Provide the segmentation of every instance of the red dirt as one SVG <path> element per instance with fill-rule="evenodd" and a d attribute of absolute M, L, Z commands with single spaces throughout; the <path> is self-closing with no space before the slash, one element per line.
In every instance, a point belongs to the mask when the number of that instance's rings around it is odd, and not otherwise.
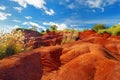
<path fill-rule="evenodd" d="M 70 43 L 62 45 L 60 45 L 62 40 L 62 33 L 49 33 L 45 35 L 37 36 L 27 43 L 27 46 L 32 46 L 37 49 L 32 50 L 25 53 L 21 53 L 18 55 L 11 56 L 11 57 L 0 60 L 0 79 L 5 80 L 119 80 L 120 78 L 120 37 L 118 36 L 112 36 L 106 33 L 104 34 L 99 34 L 91 30 L 87 30 L 89 31 L 81 32 L 79 36 L 80 40 Z M 40 46 L 49 46 L 47 47 L 41 47 L 40 49 Z M 55 46 L 50 46 L 53 45 Z"/>
<path fill-rule="evenodd" d="M 39 53 L 31 52 L 27 52 L 22 54 L 16 55 L 15 55 L 11 57 L 5 58 L 7 59 L 0 60 L 0 80 L 39 80 L 41 78 L 43 70 L 42 71 L 41 56 Z"/>

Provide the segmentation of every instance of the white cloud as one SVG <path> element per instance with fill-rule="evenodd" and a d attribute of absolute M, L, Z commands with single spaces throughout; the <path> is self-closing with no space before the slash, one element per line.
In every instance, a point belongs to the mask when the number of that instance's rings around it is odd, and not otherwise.
<path fill-rule="evenodd" d="M 8 13 L 0 12 L 0 20 L 6 20 L 7 18 L 8 17 L 12 15 L 13 14 Z"/>
<path fill-rule="evenodd" d="M 10 1 L 16 2 L 21 6 L 25 8 L 28 6 L 26 5 L 31 5 L 37 8 L 43 8 L 46 3 L 45 0 L 12 0 Z"/>
<path fill-rule="evenodd" d="M 21 7 L 12 7 L 19 12 L 20 14 L 23 9 L 22 7 Z"/>
<path fill-rule="evenodd" d="M 15 25 L 13 28 L 13 29 L 20 28 L 18 25 Z"/>
<path fill-rule="evenodd" d="M 16 2 L 21 6 L 25 8 L 27 7 L 27 4 L 25 0 L 9 0 L 15 2 Z"/>
<path fill-rule="evenodd" d="M 4 6 L 0 6 L 0 10 L 6 10 L 6 7 Z"/>
<path fill-rule="evenodd" d="M 30 19 L 32 19 L 32 17 L 30 16 L 25 16 L 25 18 L 29 20 Z"/>
<path fill-rule="evenodd" d="M 53 23 L 55 22 L 50 22 L 46 23 L 48 22 L 43 22 L 43 25 L 50 25 L 48 26 L 52 25 L 56 25 L 58 28 L 58 30 L 63 30 L 67 28 L 66 24 L 62 23 L 63 24 Z"/>
<path fill-rule="evenodd" d="M 11 20 L 18 23 L 22 22 L 19 20 Z"/>
<path fill-rule="evenodd" d="M 100 8 L 102 3 L 102 0 L 87 0 L 86 3 L 90 8 Z"/>
<path fill-rule="evenodd" d="M 106 2 L 110 5 L 114 4 L 116 2 L 120 0 L 106 0 Z"/>
<path fill-rule="evenodd" d="M 69 3 L 68 8 L 72 9 L 76 7 L 75 6 L 72 2 L 72 4 L 70 4 Z"/>
<path fill-rule="evenodd" d="M 51 15 L 55 14 L 54 10 L 52 9 L 48 10 L 47 8 L 44 8 L 46 14 Z"/>
<path fill-rule="evenodd" d="M 24 22 L 23 25 L 34 26 L 38 28 L 40 28 L 44 30 L 46 30 L 46 28 L 45 27 L 33 22 Z"/>
<path fill-rule="evenodd" d="M 113 5 L 114 3 L 119 2 L 120 2 L 119 0 L 75 0 L 79 5 L 86 6 L 90 8 L 97 8 L 101 10 L 101 12 L 104 12 L 104 8 L 107 6 Z"/>
<path fill-rule="evenodd" d="M 34 7 L 39 9 L 43 9 L 44 10 L 46 14 L 51 15 L 53 15 L 55 13 L 53 9 L 47 9 L 47 7 L 45 7 L 46 2 L 44 1 L 46 0 L 9 0 L 15 2 L 16 2 L 21 6 L 24 8 L 26 8 L 28 4 L 29 5 L 30 5 Z"/>

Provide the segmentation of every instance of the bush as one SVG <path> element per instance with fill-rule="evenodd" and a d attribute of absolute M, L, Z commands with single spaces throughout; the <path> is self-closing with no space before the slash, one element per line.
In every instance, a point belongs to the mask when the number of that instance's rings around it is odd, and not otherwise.
<path fill-rule="evenodd" d="M 50 27 L 50 31 L 52 31 L 56 32 L 58 27 L 55 25 L 51 25 Z"/>
<path fill-rule="evenodd" d="M 1 35 L 0 38 L 0 59 L 1 59 L 8 56 L 18 53 L 24 51 L 24 41 L 25 37 L 24 39 L 24 33 L 20 30 L 16 31 L 14 31 L 8 34 Z"/>
<path fill-rule="evenodd" d="M 93 26 L 92 30 L 96 31 L 97 33 L 99 30 L 106 29 L 105 25 L 103 24 L 95 24 L 97 25 Z"/>
<path fill-rule="evenodd" d="M 116 36 L 120 34 L 120 25 L 114 25 L 112 26 L 108 29 L 109 33 L 110 31 L 112 35 Z"/>
<path fill-rule="evenodd" d="M 51 31 L 48 29 L 46 29 L 46 32 L 49 33 Z"/>
<path fill-rule="evenodd" d="M 21 28 L 17 28 L 14 30 L 12 31 L 21 31 L 19 30 L 24 31 L 28 29 Z"/>
<path fill-rule="evenodd" d="M 114 25 L 106 29 L 99 30 L 98 33 L 108 33 L 114 36 L 119 36 L 120 34 L 120 25 Z"/>
<path fill-rule="evenodd" d="M 62 43 L 60 44 L 70 43 L 75 41 L 79 39 L 79 32 L 76 30 L 69 30 L 67 34 L 66 32 L 63 36 Z"/>
<path fill-rule="evenodd" d="M 5 52 L 5 56 L 9 56 L 15 54 L 14 51 L 15 53 L 15 47 L 12 45 L 8 45 L 8 47 L 7 47 Z"/>

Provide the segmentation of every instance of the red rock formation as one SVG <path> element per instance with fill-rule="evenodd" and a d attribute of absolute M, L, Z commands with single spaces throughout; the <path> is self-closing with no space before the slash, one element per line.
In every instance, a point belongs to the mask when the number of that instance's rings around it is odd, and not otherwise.
<path fill-rule="evenodd" d="M 66 53 L 65 50 L 67 49 L 63 49 L 63 52 L 65 52 L 61 55 L 60 60 L 61 58 L 61 63 L 64 64 L 79 56 L 80 55 L 85 54 L 83 53 L 88 53 L 89 51 L 89 43 L 84 44 L 78 45 L 77 45 L 69 47 L 68 46 Z"/>
<path fill-rule="evenodd" d="M 97 33 L 92 30 L 86 30 L 88 31 L 81 32 L 79 36 L 81 38 L 79 39 L 83 39 L 86 38 L 95 34 L 95 33 Z"/>
<path fill-rule="evenodd" d="M 4 59 L 0 61 L 0 79 L 3 80 L 40 80 L 42 75 L 45 75 L 48 73 L 53 71 L 54 70 L 58 70 L 58 68 L 59 68 L 61 64 L 60 60 L 60 56 L 62 52 L 62 47 L 60 46 L 52 46 L 48 47 L 35 49 L 29 52 L 23 53 L 18 54 L 20 55 L 15 55 Z M 43 74 L 42 73 L 43 71 Z"/>
<path fill-rule="evenodd" d="M 0 60 L 0 80 L 40 80 L 43 71 L 42 71 L 41 56 L 39 53 L 30 52 L 26 52 L 26 53 L 21 54 L 23 53 L 18 54 L 20 55 L 15 55 L 11 57 L 5 58 L 7 59 Z"/>
<path fill-rule="evenodd" d="M 89 30 L 79 34 L 80 39 L 81 40 L 77 41 L 59 46 L 50 46 L 53 45 L 61 44 L 62 38 L 63 33 L 51 33 L 41 36 L 37 36 L 29 40 L 32 40 L 27 43 L 27 46 L 33 46 L 33 48 L 37 48 L 29 52 L 27 52 L 23 54 L 17 55 L 4 59 L 0 61 L 0 79 L 7 80 L 119 80 L 120 78 L 120 67 L 119 69 L 120 63 L 120 37 L 116 36 L 112 36 L 106 33 L 102 34 L 99 34 L 91 30 Z M 47 46 L 49 47 L 44 47 L 38 48 L 38 47 L 42 46 Z M 43 75 L 42 73 L 43 70 Z M 42 79 L 41 77 L 42 74 Z"/>
<path fill-rule="evenodd" d="M 27 48 L 31 46 L 32 46 L 33 49 L 38 48 L 42 46 L 47 46 L 58 45 L 56 44 L 60 45 L 62 41 L 62 35 L 59 35 L 59 33 L 57 33 L 53 35 L 46 34 L 42 36 L 39 36 L 28 39 L 30 40 L 26 43 L 25 47 Z"/>
<path fill-rule="evenodd" d="M 115 59 L 117 58 L 115 58 L 108 53 L 106 49 L 101 46 L 93 44 L 87 44 L 85 45 L 89 47 L 89 52 L 84 52 L 84 49 L 83 52 L 85 54 L 79 55 L 76 57 L 74 57 L 74 53 L 72 54 L 71 52 L 71 54 L 67 52 L 68 53 L 66 53 L 62 55 L 68 54 L 69 58 L 73 57 L 75 59 L 71 59 L 73 60 L 67 62 L 66 64 L 62 66 L 58 72 L 59 73 L 55 76 L 57 77 L 53 77 L 54 79 L 52 80 L 113 80 L 111 79 L 116 80 L 115 78 L 119 78 L 120 77 L 119 73 L 120 75 L 120 68 L 116 69 L 118 70 L 116 73 L 116 70 L 112 70 L 113 68 L 115 69 L 119 66 L 118 65 L 120 66 L 120 63 Z M 81 47 L 76 46 L 77 49 L 78 47 L 80 51 L 82 50 Z M 114 76 L 108 76 L 112 74 Z M 105 78 L 107 77 L 108 79 Z M 67 57 L 66 59 L 68 59 Z M 118 75 L 117 73 L 118 71 Z M 83 47 L 83 44 L 82 45 Z M 115 74 L 117 75 L 114 75 Z M 110 77 L 112 78 L 109 78 Z"/>
<path fill-rule="evenodd" d="M 43 68 L 43 74 L 45 74 L 54 70 L 57 70 L 60 66 L 61 64 L 60 60 L 60 56 L 62 52 L 62 47 L 60 46 L 49 46 L 51 47 L 47 47 L 36 49 L 35 50 L 37 53 L 38 51 L 40 55 L 41 53 L 41 57 Z"/>

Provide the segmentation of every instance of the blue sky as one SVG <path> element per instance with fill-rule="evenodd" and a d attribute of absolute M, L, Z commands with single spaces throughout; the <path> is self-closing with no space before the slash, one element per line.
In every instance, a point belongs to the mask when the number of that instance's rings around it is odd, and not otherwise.
<path fill-rule="evenodd" d="M 14 28 L 19 27 L 29 28 L 32 26 L 36 26 L 40 29 L 42 30 L 43 29 L 49 28 L 50 25 L 55 24 L 57 25 L 59 30 L 61 30 L 67 28 L 74 28 L 76 29 L 89 28 L 95 24 L 100 23 L 106 24 L 107 25 L 120 24 L 120 0 L 0 0 L 0 29 L 3 30 L 9 31 Z"/>

